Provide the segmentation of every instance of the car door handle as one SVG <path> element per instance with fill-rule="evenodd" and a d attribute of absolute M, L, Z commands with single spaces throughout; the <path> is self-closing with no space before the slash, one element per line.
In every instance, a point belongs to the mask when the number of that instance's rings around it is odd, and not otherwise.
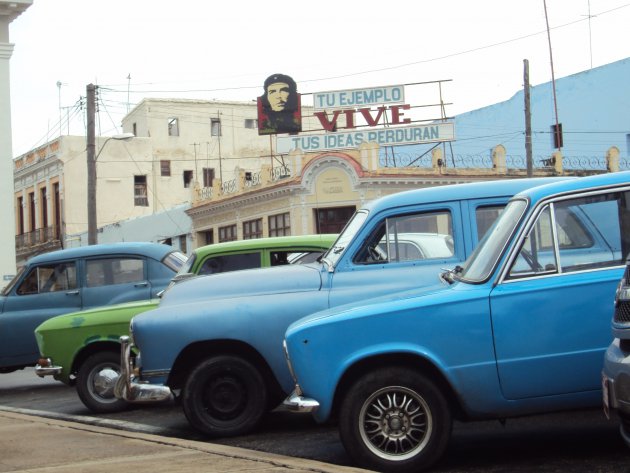
<path fill-rule="evenodd" d="M 148 282 L 145 281 L 145 282 L 138 283 L 133 286 L 135 287 L 146 287 L 148 286 Z"/>
<path fill-rule="evenodd" d="M 67 290 L 66 295 L 77 295 L 79 294 L 79 290 L 74 290 L 72 291 L 68 291 Z"/>

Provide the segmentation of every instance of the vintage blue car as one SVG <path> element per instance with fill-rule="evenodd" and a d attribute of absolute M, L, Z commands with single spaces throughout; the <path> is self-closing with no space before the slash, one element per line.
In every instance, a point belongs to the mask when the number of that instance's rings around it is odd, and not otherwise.
<path fill-rule="evenodd" d="M 602 377 L 602 387 L 604 411 L 609 418 L 611 412 L 616 412 L 620 425 L 621 436 L 626 444 L 630 447 L 630 258 L 627 262 L 626 269 L 617 289 L 615 297 L 614 312 L 612 324 L 613 340 L 606 352 Z"/>
<path fill-rule="evenodd" d="M 612 302 L 630 247 L 630 172 L 578 178 L 525 190 L 513 198 L 463 267 L 442 273 L 442 288 L 420 289 L 316 313 L 292 324 L 286 332 L 285 349 L 295 381 L 295 392 L 284 401 L 289 408 L 312 411 L 319 422 L 337 418 L 342 442 L 350 456 L 361 466 L 380 471 L 417 471 L 430 466 L 441 457 L 449 440 L 453 420 L 490 419 L 601 405 L 601 370 L 604 353 L 611 341 L 610 324 Z"/>
<path fill-rule="evenodd" d="M 96 245 L 49 252 L 30 258 L 10 283 L 5 287 L 0 296 L 0 373 L 35 365 L 40 355 L 34 334 L 35 328 L 47 319 L 62 314 L 109 304 L 138 300 L 151 299 L 164 289 L 186 260 L 186 255 L 167 245 L 152 243 L 121 243 L 105 245 Z"/>
<path fill-rule="evenodd" d="M 166 292 L 158 308 L 134 317 L 131 324 L 131 334 L 139 354 L 135 366 L 142 374 L 136 380 L 129 370 L 132 352 L 126 342 L 121 346 L 127 359 L 121 368 L 126 371 L 115 388 L 116 396 L 134 402 L 165 399 L 173 391 L 180 395 L 185 414 L 191 425 L 210 436 L 223 436 L 240 434 L 254 428 L 265 412 L 277 406 L 293 387 L 282 350 L 282 339 L 290 323 L 315 311 L 402 290 L 439 284 L 440 268 L 455 267 L 463 262 L 512 196 L 520 190 L 549 181 L 545 179 L 516 179 L 501 181 L 433 187 L 399 193 L 375 200 L 356 212 L 333 246 L 319 262 L 224 274 L 182 282 Z"/>

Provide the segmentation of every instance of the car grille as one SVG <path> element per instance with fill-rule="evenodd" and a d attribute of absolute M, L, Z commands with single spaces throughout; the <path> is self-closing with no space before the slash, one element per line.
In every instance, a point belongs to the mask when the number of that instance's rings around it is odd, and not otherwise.
<path fill-rule="evenodd" d="M 626 323 L 630 322 L 630 301 L 619 301 L 616 306 L 614 316 L 614 321 L 618 323 Z"/>

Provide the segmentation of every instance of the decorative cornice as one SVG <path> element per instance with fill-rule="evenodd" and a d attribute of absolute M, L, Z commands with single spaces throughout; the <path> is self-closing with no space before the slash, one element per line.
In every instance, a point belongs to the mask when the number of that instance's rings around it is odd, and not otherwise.
<path fill-rule="evenodd" d="M 7 24 L 12 22 L 14 20 L 33 4 L 33 0 L 18 0 L 4 1 L 0 0 L 0 17 L 6 17 Z"/>
<path fill-rule="evenodd" d="M 223 200 L 210 202 L 187 210 L 186 214 L 192 218 L 195 217 L 197 218 L 240 208 L 244 206 L 277 198 L 283 195 L 289 195 L 301 189 L 301 186 L 296 186 L 292 181 L 287 181 L 280 185 L 269 188 L 269 187 L 239 195 Z"/>

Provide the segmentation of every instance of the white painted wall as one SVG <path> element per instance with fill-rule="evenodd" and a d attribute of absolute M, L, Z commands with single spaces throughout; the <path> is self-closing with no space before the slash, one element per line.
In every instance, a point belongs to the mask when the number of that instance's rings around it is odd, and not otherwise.
<path fill-rule="evenodd" d="M 11 113 L 10 102 L 10 69 L 9 64 L 14 45 L 9 42 L 9 24 L 32 4 L 32 0 L 13 0 L 9 2 L 0 0 L 0 210 L 0 220 L 4 223 L 0 227 L 0 272 L 0 288 L 4 287 L 16 271 L 15 236 L 15 218 L 13 200 L 13 174 L 12 151 Z"/>

